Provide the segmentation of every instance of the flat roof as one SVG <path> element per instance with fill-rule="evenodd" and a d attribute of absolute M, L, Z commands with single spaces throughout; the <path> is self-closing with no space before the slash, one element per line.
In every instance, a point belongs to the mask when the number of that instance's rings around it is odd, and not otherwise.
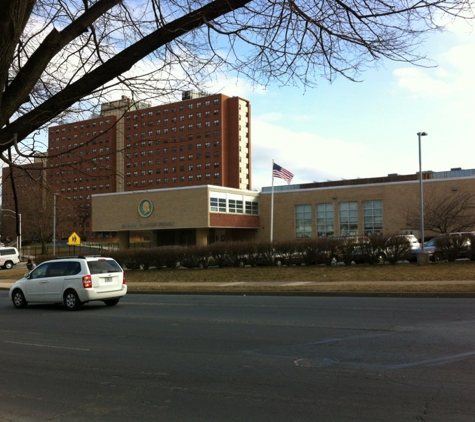
<path fill-rule="evenodd" d="M 100 193 L 91 195 L 91 197 L 98 197 L 124 195 L 140 195 L 146 193 L 156 193 L 174 191 L 197 190 L 201 189 L 205 189 L 209 191 L 218 191 L 236 193 L 244 194 L 252 196 L 258 196 L 259 192 L 249 190 L 226 187 L 215 185 L 197 185 L 195 186 L 190 186 L 170 188 L 165 188 L 149 189 L 129 191 L 120 192 Z"/>

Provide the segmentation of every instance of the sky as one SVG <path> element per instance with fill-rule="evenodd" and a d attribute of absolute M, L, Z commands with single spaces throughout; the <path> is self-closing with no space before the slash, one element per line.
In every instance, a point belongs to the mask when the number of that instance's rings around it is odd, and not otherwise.
<path fill-rule="evenodd" d="M 324 80 L 318 81 L 318 87 L 305 90 L 301 87 L 281 87 L 253 88 L 242 81 L 219 81 L 222 94 L 238 95 L 250 100 L 252 113 L 251 130 L 252 154 L 252 189 L 260 191 L 263 186 L 272 186 L 272 160 L 294 174 L 292 184 L 334 180 L 384 176 L 392 173 L 413 174 L 419 171 L 418 132 L 427 132 L 428 136 L 421 137 L 422 171 L 445 171 L 455 168 L 475 168 L 475 83 L 473 70 L 475 66 L 475 34 L 464 24 L 444 33 L 432 35 L 421 48 L 438 67 L 423 68 L 401 63 L 385 62 L 377 69 L 370 70 L 361 75 L 363 81 L 355 83 L 341 77 L 331 84 Z M 287 184 L 283 180 L 275 178 L 274 185 Z"/>
<path fill-rule="evenodd" d="M 475 84 L 473 73 L 475 66 L 475 33 L 466 23 L 460 22 L 449 31 L 431 35 L 420 48 L 437 66 L 432 68 L 424 68 L 402 63 L 386 61 L 379 63 L 378 69 L 370 69 L 361 75 L 362 82 L 353 82 L 341 77 L 330 83 L 324 79 L 315 81 L 319 85 L 315 88 L 270 86 L 265 88 L 252 86 L 242 79 L 217 80 L 211 89 L 229 96 L 238 95 L 251 101 L 251 113 L 252 190 L 260 191 L 263 187 L 272 185 L 272 160 L 294 174 L 292 184 L 296 184 L 335 180 L 385 176 L 389 174 L 413 174 L 419 171 L 418 132 L 427 132 L 429 136 L 421 137 L 422 170 L 445 171 L 460 167 L 464 169 L 475 168 Z M 274 185 L 286 184 L 282 179 L 274 179 Z"/>

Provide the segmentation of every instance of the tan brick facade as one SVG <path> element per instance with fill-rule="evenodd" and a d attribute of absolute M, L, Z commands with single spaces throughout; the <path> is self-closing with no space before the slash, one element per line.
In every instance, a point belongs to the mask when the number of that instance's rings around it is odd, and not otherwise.
<path fill-rule="evenodd" d="M 278 241 L 296 239 L 295 214 L 295 206 L 300 205 L 311 205 L 312 213 L 312 221 L 311 238 L 317 238 L 317 225 L 316 210 L 317 204 L 333 203 L 334 207 L 334 214 L 335 236 L 340 236 L 339 217 L 339 208 L 341 203 L 350 202 L 358 202 L 358 235 L 364 234 L 363 207 L 364 201 L 382 201 L 383 217 L 383 233 L 397 233 L 414 234 L 419 237 L 419 226 L 409 226 L 407 220 L 407 211 L 420 215 L 419 186 L 418 180 L 413 176 L 413 180 L 391 183 L 378 183 L 362 185 L 347 185 L 343 186 L 293 190 L 274 192 L 274 217 L 273 240 Z M 473 192 L 475 188 L 475 177 L 453 178 L 424 180 L 423 185 L 425 202 L 437 193 L 439 195 L 453 195 L 463 192 Z M 271 222 L 271 192 L 260 193 L 260 217 L 261 229 L 258 234 L 258 239 L 264 241 L 270 240 Z M 437 233 L 425 232 L 426 236 L 432 236 Z"/>
<path fill-rule="evenodd" d="M 92 222 L 94 231 L 127 233 L 134 232 L 143 232 L 145 236 L 151 235 L 152 243 L 163 244 L 173 242 L 178 243 L 178 239 L 183 230 L 192 230 L 194 238 L 188 241 L 204 244 L 215 241 L 223 236 L 226 241 L 255 239 L 256 233 L 260 226 L 258 215 L 245 214 L 246 210 L 244 205 L 256 200 L 259 193 L 215 186 L 199 186 L 194 187 L 171 189 L 159 189 L 143 191 L 93 195 L 92 200 Z M 235 201 L 241 200 L 243 204 L 242 213 L 211 212 L 210 207 L 210 197 L 228 198 Z M 143 208 L 143 203 L 147 203 L 146 213 Z M 124 235 L 120 235 L 119 239 L 124 239 Z M 169 233 L 175 231 L 175 236 Z"/>
<path fill-rule="evenodd" d="M 208 211 L 209 207 L 206 186 L 193 189 L 159 189 L 151 191 L 141 191 L 107 195 L 94 195 L 92 199 L 93 215 L 92 222 L 94 231 L 132 231 L 189 228 L 209 227 Z M 149 200 L 153 206 L 153 210 L 149 217 L 142 217 L 139 212 L 139 204 L 144 200 Z"/>
<path fill-rule="evenodd" d="M 260 193 L 214 186 L 195 187 L 147 191 L 93 196 L 93 229 L 97 231 L 153 231 L 160 237 L 160 231 L 186 229 L 207 230 L 199 233 L 203 242 L 246 240 L 269 241 L 271 229 L 271 191 Z M 311 229 L 305 238 L 317 238 L 317 204 L 333 204 L 333 212 L 334 236 L 343 235 L 340 225 L 340 208 L 342 204 L 352 203 L 357 204 L 356 235 L 368 234 L 365 230 L 365 215 L 364 206 L 369 202 L 378 202 L 382 209 L 382 219 L 380 230 L 383 234 L 398 233 L 420 235 L 420 226 L 409 223 L 420 215 L 419 185 L 416 174 L 411 179 L 396 181 L 381 180 L 376 183 L 356 182 L 342 186 L 307 187 L 307 185 L 286 187 L 287 190 L 274 191 L 274 214 L 273 241 L 293 240 L 299 238 L 296 233 L 296 206 L 307 205 L 311 210 Z M 475 191 L 475 177 L 463 177 L 425 179 L 423 183 L 425 203 L 436 197 L 443 198 Z M 153 205 L 153 213 L 148 217 L 141 217 L 138 210 L 139 203 L 144 200 L 149 200 Z M 238 200 L 243 204 L 240 211 L 230 207 L 231 202 L 235 205 Z M 426 237 L 438 234 L 426 231 Z M 250 204 L 255 203 L 259 204 L 254 209 L 250 208 Z M 110 213 L 111 209 L 117 209 L 117 213 Z M 215 204 L 213 209 L 213 197 L 215 197 Z"/>

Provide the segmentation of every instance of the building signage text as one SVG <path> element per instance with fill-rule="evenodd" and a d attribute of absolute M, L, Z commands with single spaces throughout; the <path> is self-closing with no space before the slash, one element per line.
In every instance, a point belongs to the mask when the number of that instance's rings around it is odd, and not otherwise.
<path fill-rule="evenodd" d="M 141 229 L 145 228 L 166 227 L 174 227 L 175 223 L 171 221 L 167 221 L 163 222 L 158 222 L 140 223 L 122 224 L 121 227 L 123 229 Z"/>

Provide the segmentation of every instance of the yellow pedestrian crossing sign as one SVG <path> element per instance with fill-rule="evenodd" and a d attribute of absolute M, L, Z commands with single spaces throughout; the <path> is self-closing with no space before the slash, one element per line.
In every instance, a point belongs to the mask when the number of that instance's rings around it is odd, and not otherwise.
<path fill-rule="evenodd" d="M 73 232 L 68 239 L 68 245 L 80 245 L 81 241 L 80 237 L 76 234 L 78 233 Z"/>

